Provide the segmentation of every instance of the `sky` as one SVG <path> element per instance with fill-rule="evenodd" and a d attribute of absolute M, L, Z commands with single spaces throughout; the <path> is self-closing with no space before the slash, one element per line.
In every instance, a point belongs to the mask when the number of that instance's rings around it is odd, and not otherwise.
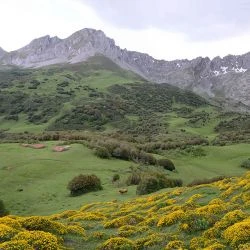
<path fill-rule="evenodd" d="M 147 53 L 158 59 L 172 60 L 177 59 L 191 59 L 199 56 L 208 57 L 243 54 L 250 51 L 250 0 L 0 0 L 0 47 L 7 51 L 12 51 L 21 48 L 34 39 L 45 35 L 56 36 L 64 38 L 81 29 L 86 28 L 100 29 L 108 36 L 114 39 L 117 45 L 124 49 L 132 50 Z"/>

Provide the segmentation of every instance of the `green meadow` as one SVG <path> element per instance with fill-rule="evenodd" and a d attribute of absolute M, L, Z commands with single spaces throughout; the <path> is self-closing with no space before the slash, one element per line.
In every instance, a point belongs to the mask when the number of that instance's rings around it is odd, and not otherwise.
<path fill-rule="evenodd" d="M 1 178 L 0 187 L 0 197 L 5 201 L 6 205 L 12 214 L 23 215 L 43 215 L 50 214 L 72 209 L 78 209 L 83 205 L 92 202 L 117 200 L 118 201 L 128 200 L 136 196 L 135 186 L 129 186 L 127 194 L 122 195 L 117 191 L 122 187 L 126 187 L 123 183 L 131 171 L 130 167 L 137 164 L 126 161 L 115 159 L 100 159 L 93 154 L 93 151 L 80 144 L 72 144 L 69 150 L 64 152 L 53 152 L 52 148 L 57 142 L 45 142 L 47 148 L 43 149 L 37 149 L 27 148 L 16 143 L 0 144 L 1 159 L 0 164 L 0 174 Z M 207 156 L 195 157 L 183 154 L 170 153 L 170 157 L 176 165 L 176 172 L 165 171 L 170 177 L 181 178 L 185 185 L 196 179 L 210 178 L 223 175 L 230 176 L 242 175 L 246 170 L 239 167 L 240 163 L 249 156 L 250 144 L 239 144 L 221 147 L 209 146 L 204 147 Z M 76 197 L 71 197 L 67 188 L 67 184 L 72 178 L 79 174 L 96 174 L 101 180 L 104 189 L 97 192 L 92 192 Z M 112 184 L 112 176 L 117 173 L 121 176 L 121 185 Z"/>

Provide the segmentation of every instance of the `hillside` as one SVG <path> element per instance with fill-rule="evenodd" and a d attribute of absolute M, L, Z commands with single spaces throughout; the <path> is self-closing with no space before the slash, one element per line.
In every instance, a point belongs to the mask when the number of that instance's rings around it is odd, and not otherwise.
<path fill-rule="evenodd" d="M 249 184 L 250 178 L 249 173 L 241 177 L 227 178 L 217 182 L 190 187 L 177 188 L 171 191 L 166 191 L 125 202 L 114 201 L 91 203 L 82 207 L 78 210 L 69 210 L 48 216 L 31 216 L 27 217 L 7 216 L 0 219 L 0 248 L 7 249 L 101 249 L 179 249 L 205 249 L 209 250 L 222 249 L 249 249 L 250 235 L 250 220 L 249 211 L 250 189 Z"/>
<path fill-rule="evenodd" d="M 158 60 L 146 54 L 122 49 L 116 45 L 113 39 L 107 37 L 103 31 L 86 28 L 78 31 L 64 39 L 47 36 L 35 39 L 29 44 L 22 48 L 8 53 L 2 50 L 0 52 L 0 67 L 4 67 L 13 65 L 23 68 L 42 67 L 50 65 L 70 63 L 71 64 L 82 62 L 98 54 L 105 56 L 124 69 L 132 71 L 150 81 L 160 83 L 167 83 L 185 89 L 191 90 L 209 99 L 214 99 L 224 107 L 235 110 L 247 110 L 250 104 L 249 100 L 250 90 L 249 84 L 250 52 L 243 55 L 229 55 L 223 58 L 217 57 L 213 59 L 199 57 L 192 60 L 176 60 L 172 61 Z"/>
<path fill-rule="evenodd" d="M 99 53 L 92 56 L 73 61 L 52 61 L 51 65 L 25 65 L 29 66 L 44 66 L 35 68 L 20 68 L 23 62 L 19 57 L 19 52 L 12 52 L 13 62 L 0 68 L 0 249 L 101 249 L 105 250 L 118 249 L 235 249 L 244 250 L 249 249 L 250 234 L 249 229 L 249 191 L 250 114 L 246 112 L 227 111 L 215 100 L 211 101 L 188 90 L 174 86 L 167 81 L 160 84 L 151 81 L 117 63 L 109 56 Z M 22 49 L 22 60 L 37 60 L 42 63 L 47 61 L 46 56 L 53 56 L 52 50 L 61 44 L 62 39 L 45 37 L 34 41 L 27 47 Z M 78 194 L 79 183 L 75 183 L 77 196 L 68 186 L 78 176 L 87 178 L 90 189 L 82 188 Z M 221 79 L 232 74 L 246 77 L 248 72 L 231 72 L 227 74 L 217 74 Z M 8 53 L 0 50 L 0 60 L 8 60 Z M 96 178 L 99 186 L 98 190 L 92 187 L 91 178 Z M 94 46 L 103 46 L 96 39 L 94 44 L 89 44 L 87 48 Z M 79 40 L 79 51 L 83 44 L 87 41 Z M 71 37 L 74 41 L 79 35 L 78 33 Z M 37 56 L 36 50 L 40 45 L 41 49 Z M 6 216 L 6 211 L 4 205 L 11 215 Z M 88 50 L 89 56 L 94 50 Z M 96 38 L 94 30 L 91 34 Z M 221 92 L 220 97 L 225 100 Z"/>

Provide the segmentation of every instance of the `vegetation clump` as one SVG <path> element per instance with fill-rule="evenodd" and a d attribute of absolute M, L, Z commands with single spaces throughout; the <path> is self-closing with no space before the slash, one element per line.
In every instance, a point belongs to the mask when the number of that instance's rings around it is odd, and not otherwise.
<path fill-rule="evenodd" d="M 240 166 L 240 167 L 248 169 L 250 169 L 250 158 L 248 158 L 248 159 L 242 162 Z"/>
<path fill-rule="evenodd" d="M 96 191 L 101 190 L 103 189 L 101 183 L 100 179 L 95 175 L 84 175 L 80 174 L 72 179 L 68 184 L 68 187 L 67 187 L 70 191 L 72 196 L 76 196 L 92 191 Z"/>
<path fill-rule="evenodd" d="M 164 158 L 166 159 L 160 159 L 157 161 L 158 165 L 163 167 L 165 169 L 171 171 L 175 170 L 175 166 L 173 162 L 171 160 Z"/>
<path fill-rule="evenodd" d="M 178 186 L 182 186 L 182 180 L 178 179 L 172 179 L 168 178 L 163 174 L 157 173 L 153 173 L 150 175 L 148 174 L 142 177 L 137 187 L 136 192 L 139 195 L 149 194 L 157 191 L 164 188 L 170 188 Z"/>
<path fill-rule="evenodd" d="M 0 201 L 0 217 L 5 216 L 8 214 L 8 210 L 6 209 L 3 201 L 1 199 Z"/>

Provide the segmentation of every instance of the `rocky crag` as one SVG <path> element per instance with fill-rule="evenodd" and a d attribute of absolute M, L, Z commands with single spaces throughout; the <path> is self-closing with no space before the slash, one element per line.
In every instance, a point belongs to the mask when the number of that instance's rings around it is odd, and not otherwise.
<path fill-rule="evenodd" d="M 1 66 L 12 65 L 25 68 L 34 67 L 41 67 L 54 64 L 69 63 L 76 63 L 84 61 L 97 54 L 101 54 L 109 58 L 123 68 L 133 71 L 147 79 L 159 83 L 168 83 L 182 88 L 191 90 L 207 98 L 212 98 L 221 104 L 243 110 L 248 110 L 250 105 L 250 53 L 235 56 L 229 55 L 223 58 L 217 57 L 213 59 L 199 57 L 192 60 L 175 60 L 171 61 L 157 60 L 147 54 L 122 49 L 115 44 L 114 40 L 109 38 L 101 30 L 88 29 L 84 29 L 74 33 L 66 39 L 62 39 L 55 37 L 45 36 L 34 40 L 26 46 L 15 51 L 7 52 L 0 48 L 0 62 Z"/>

